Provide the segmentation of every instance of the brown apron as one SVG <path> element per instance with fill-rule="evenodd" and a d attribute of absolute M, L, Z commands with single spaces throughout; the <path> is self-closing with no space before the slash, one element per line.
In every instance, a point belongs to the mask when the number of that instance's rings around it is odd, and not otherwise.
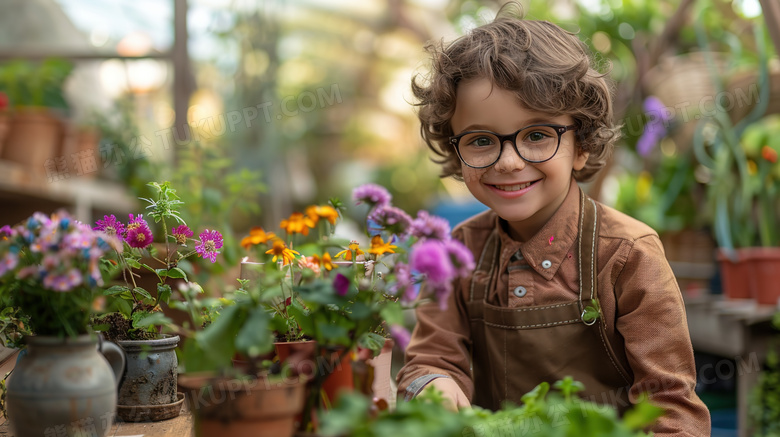
<path fill-rule="evenodd" d="M 619 359 L 608 341 L 605 319 L 598 304 L 596 259 L 599 225 L 595 202 L 581 192 L 577 245 L 580 289 L 578 299 L 551 305 L 510 308 L 496 306 L 487 302 L 488 289 L 495 286 L 498 275 L 500 240 L 496 230 L 492 233 L 483 251 L 472 279 L 467 308 L 472 334 L 473 379 L 475 390 L 473 404 L 494 410 L 499 409 L 505 400 L 520 405 L 521 396 L 545 380 L 551 384 L 569 375 L 584 384 L 586 390 L 579 395 L 599 404 L 610 404 L 622 411 L 629 407 L 628 392 L 632 379 L 624 354 Z M 585 307 L 598 308 L 598 318 L 594 320 L 584 317 Z"/>

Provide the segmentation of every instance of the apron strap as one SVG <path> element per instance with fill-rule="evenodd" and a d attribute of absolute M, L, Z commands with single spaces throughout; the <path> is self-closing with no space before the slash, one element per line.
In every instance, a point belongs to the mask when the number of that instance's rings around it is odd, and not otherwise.
<path fill-rule="evenodd" d="M 493 284 L 494 276 L 497 272 L 497 266 L 498 252 L 500 249 L 498 230 L 497 228 L 491 232 L 479 258 L 476 268 L 472 276 L 470 287 L 469 302 L 483 302 L 487 295 L 489 287 Z"/>
<path fill-rule="evenodd" d="M 580 189 L 580 219 L 578 235 L 579 273 L 579 289 L 580 317 L 583 323 L 589 326 L 594 324 L 601 316 L 601 310 L 598 302 L 597 291 L 598 287 L 597 280 L 597 269 L 596 264 L 598 244 L 598 216 L 595 202 Z M 592 313 L 597 312 L 598 317 Z"/>

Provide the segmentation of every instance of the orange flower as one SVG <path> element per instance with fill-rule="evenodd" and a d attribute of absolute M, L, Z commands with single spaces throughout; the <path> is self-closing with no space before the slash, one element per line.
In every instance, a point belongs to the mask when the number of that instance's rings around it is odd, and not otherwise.
<path fill-rule="evenodd" d="M 315 227 L 316 224 L 310 218 L 305 216 L 301 213 L 295 212 L 287 219 L 281 221 L 280 226 L 283 229 L 289 234 L 298 233 L 303 234 L 304 236 L 308 235 L 309 229 Z"/>
<path fill-rule="evenodd" d="M 772 163 L 777 163 L 778 159 L 778 153 L 772 148 L 767 145 L 766 145 L 762 147 L 761 152 L 762 157 L 766 160 Z"/>
<path fill-rule="evenodd" d="M 243 238 L 240 243 L 243 248 L 248 249 L 252 246 L 266 243 L 269 240 L 275 238 L 275 234 L 271 232 L 266 233 L 262 227 L 253 227 L 250 231 L 249 236 Z"/>
<path fill-rule="evenodd" d="M 295 255 L 300 255 L 300 253 L 296 251 L 289 249 L 281 239 L 275 238 L 273 240 L 273 244 L 271 248 L 264 253 L 274 255 L 272 261 L 276 262 L 278 258 L 282 258 L 283 265 L 291 264 L 294 259 L 295 259 Z"/>
<path fill-rule="evenodd" d="M 333 225 L 335 225 L 339 215 L 338 211 L 329 205 L 321 206 L 311 205 L 306 210 L 306 214 L 313 222 L 315 226 L 320 219 L 325 219 Z"/>
<path fill-rule="evenodd" d="M 349 244 L 348 248 L 340 252 L 335 255 L 336 258 L 341 257 L 345 260 L 350 261 L 352 260 L 352 254 L 354 251 L 356 257 L 365 253 L 359 249 L 359 244 L 354 240 Z"/>
<path fill-rule="evenodd" d="M 325 253 L 322 258 L 322 267 L 329 271 L 336 267 L 332 264 L 332 260 L 330 255 L 329 253 Z"/>
<path fill-rule="evenodd" d="M 385 253 L 395 253 L 393 249 L 397 248 L 397 246 L 393 245 L 389 242 L 385 243 L 382 239 L 380 235 L 375 235 L 371 241 L 371 246 L 368 253 L 376 254 L 377 256 L 381 255 Z"/>

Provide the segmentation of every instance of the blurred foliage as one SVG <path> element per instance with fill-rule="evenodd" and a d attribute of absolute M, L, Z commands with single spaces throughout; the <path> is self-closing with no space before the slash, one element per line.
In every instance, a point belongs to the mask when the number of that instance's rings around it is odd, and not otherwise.
<path fill-rule="evenodd" d="M 17 108 L 42 107 L 67 110 L 68 106 L 63 93 L 63 84 L 70 75 L 73 69 L 73 63 L 62 59 L 52 58 L 37 62 L 22 60 L 13 60 L 0 66 L 0 91 L 7 93 L 11 107 Z"/>

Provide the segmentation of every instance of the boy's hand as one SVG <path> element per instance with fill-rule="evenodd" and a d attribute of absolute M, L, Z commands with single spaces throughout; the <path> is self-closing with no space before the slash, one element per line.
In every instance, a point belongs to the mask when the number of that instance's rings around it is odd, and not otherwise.
<path fill-rule="evenodd" d="M 456 411 L 461 408 L 467 408 L 471 406 L 468 399 L 455 381 L 451 378 L 436 378 L 424 387 L 423 391 L 433 387 L 442 392 L 446 400 L 445 402 L 445 406 L 452 411 Z"/>

